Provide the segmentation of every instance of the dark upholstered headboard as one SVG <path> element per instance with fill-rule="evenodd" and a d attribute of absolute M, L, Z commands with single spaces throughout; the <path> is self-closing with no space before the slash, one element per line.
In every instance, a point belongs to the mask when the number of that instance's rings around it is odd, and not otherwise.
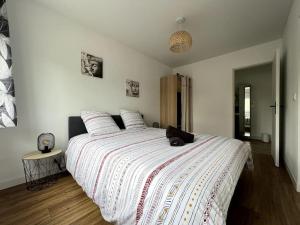
<path fill-rule="evenodd" d="M 87 133 L 87 131 L 82 119 L 81 118 L 80 116 L 70 116 L 68 120 L 69 138 L 70 139 L 75 136 L 82 134 Z M 125 127 L 122 119 L 120 115 L 112 115 L 112 117 L 116 123 L 120 128 L 121 129 L 125 129 Z"/>

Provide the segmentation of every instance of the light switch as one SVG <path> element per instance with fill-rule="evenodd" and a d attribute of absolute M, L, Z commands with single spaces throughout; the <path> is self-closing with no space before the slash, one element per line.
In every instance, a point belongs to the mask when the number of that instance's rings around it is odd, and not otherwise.
<path fill-rule="evenodd" d="M 296 101 L 297 99 L 297 94 L 295 92 L 293 96 L 293 101 Z"/>

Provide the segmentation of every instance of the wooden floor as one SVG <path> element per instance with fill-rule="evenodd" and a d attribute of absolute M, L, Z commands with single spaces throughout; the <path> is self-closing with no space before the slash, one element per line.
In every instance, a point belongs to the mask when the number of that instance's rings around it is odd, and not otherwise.
<path fill-rule="evenodd" d="M 276 168 L 274 165 L 273 160 L 270 154 L 270 145 L 257 141 L 252 141 L 251 143 L 254 159 L 254 165 L 255 167 L 253 172 L 244 171 L 240 179 L 234 194 L 228 214 L 227 225 L 300 225 L 300 194 L 296 192 L 291 181 L 289 176 L 284 168 Z"/>
<path fill-rule="evenodd" d="M 252 143 L 254 153 L 255 171 L 251 172 L 244 171 L 236 189 L 228 214 L 228 220 L 227 225 L 300 225 L 300 194 L 296 192 L 286 171 L 282 168 L 274 168 L 270 153 L 270 146 L 259 142 Z M 102 219 L 98 208 L 85 194 L 70 176 L 59 179 L 57 183 L 50 187 L 41 191 L 33 192 L 27 191 L 23 185 L 0 191 L 0 224 L 25 225 L 43 224 L 60 225 L 70 224 L 79 225 L 90 225 L 94 224 L 105 225 L 109 224 Z"/>

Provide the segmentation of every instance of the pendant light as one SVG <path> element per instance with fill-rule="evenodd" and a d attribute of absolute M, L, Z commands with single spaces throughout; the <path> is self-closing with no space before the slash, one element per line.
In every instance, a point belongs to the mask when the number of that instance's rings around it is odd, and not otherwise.
<path fill-rule="evenodd" d="M 179 53 L 188 51 L 191 48 L 192 44 L 192 38 L 190 34 L 186 31 L 181 29 L 181 30 L 178 31 L 172 34 L 170 38 L 170 50 L 175 53 Z M 181 26 L 187 20 L 183 17 L 178 17 L 175 22 Z"/>

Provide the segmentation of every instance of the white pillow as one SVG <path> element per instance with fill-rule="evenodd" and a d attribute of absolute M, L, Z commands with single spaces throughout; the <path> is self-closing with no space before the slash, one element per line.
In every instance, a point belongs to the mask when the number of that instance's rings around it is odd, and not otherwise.
<path fill-rule="evenodd" d="M 120 129 L 113 119 L 110 114 L 105 112 L 87 111 L 82 111 L 81 113 L 81 117 L 84 123 L 89 134 L 94 135 L 100 135 L 104 134 L 115 133 L 120 131 Z"/>
<path fill-rule="evenodd" d="M 124 124 L 127 130 L 128 129 L 145 128 L 146 128 L 146 126 L 142 117 L 140 113 L 136 111 L 131 111 L 122 109 L 121 111 L 120 109 L 120 114 L 124 123 Z"/>

